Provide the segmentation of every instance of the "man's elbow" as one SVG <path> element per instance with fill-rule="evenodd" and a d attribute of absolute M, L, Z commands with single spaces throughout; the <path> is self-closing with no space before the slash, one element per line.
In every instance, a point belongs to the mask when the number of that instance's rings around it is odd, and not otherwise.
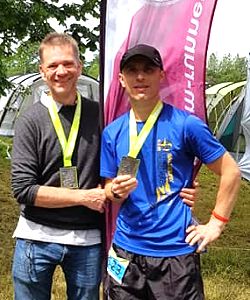
<path fill-rule="evenodd" d="M 234 169 L 233 174 L 233 175 L 236 181 L 240 183 L 241 179 L 241 172 L 239 167 L 238 166 Z"/>
<path fill-rule="evenodd" d="M 236 188 L 239 187 L 241 180 L 241 173 L 240 169 L 235 161 L 235 164 L 233 164 L 224 169 L 224 174 L 225 178 L 229 178 L 227 179 L 231 182 L 232 186 L 233 184 Z"/>
<path fill-rule="evenodd" d="M 28 186 L 25 187 L 21 185 L 18 185 L 12 184 L 12 189 L 14 197 L 20 205 L 21 204 L 30 205 L 34 205 L 35 200 L 37 191 L 39 187 L 38 185 Z"/>

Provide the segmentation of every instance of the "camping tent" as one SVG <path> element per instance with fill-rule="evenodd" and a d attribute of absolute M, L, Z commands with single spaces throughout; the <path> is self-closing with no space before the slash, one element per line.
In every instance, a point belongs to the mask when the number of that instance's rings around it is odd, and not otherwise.
<path fill-rule="evenodd" d="M 245 151 L 243 157 L 240 159 L 239 164 L 240 170 L 241 168 L 242 177 L 250 181 L 250 60 L 249 58 L 248 73 L 248 81 L 246 86 L 246 90 L 244 100 L 244 104 L 241 121 L 241 126 L 245 140 Z"/>
<path fill-rule="evenodd" d="M 0 99 L 0 135 L 5 136 L 14 136 L 14 125 L 17 118 L 20 113 L 33 103 L 39 101 L 41 92 L 48 89 L 45 83 L 42 79 L 40 73 L 33 73 L 24 75 L 11 77 L 9 80 L 13 84 L 12 88 L 6 91 L 6 96 L 2 96 Z M 87 76 L 81 75 L 78 81 L 77 87 L 81 95 L 94 101 L 99 101 L 99 86 L 98 81 L 92 78 Z"/>
<path fill-rule="evenodd" d="M 208 109 L 212 104 L 217 95 L 221 89 L 233 83 L 234 82 L 224 82 L 212 86 L 206 89 L 206 105 Z"/>
<path fill-rule="evenodd" d="M 231 103 L 225 108 L 222 121 L 216 133 L 216 136 L 227 149 L 234 157 L 238 162 L 242 156 L 245 149 L 245 139 L 242 130 L 241 124 L 242 114 L 245 97 L 245 87 L 243 87 L 240 94 L 233 99 Z"/>
<path fill-rule="evenodd" d="M 206 90 L 206 100 L 207 114 L 211 130 L 215 133 L 217 132 L 224 117 L 228 109 L 234 101 L 235 97 L 237 98 L 242 88 L 246 83 L 246 81 L 243 81 L 234 83 L 230 82 L 221 83 L 211 87 Z"/>
<path fill-rule="evenodd" d="M 236 83 L 223 83 L 226 85 L 215 86 L 206 90 L 207 100 L 207 107 L 211 108 L 207 110 L 208 114 L 208 122 L 210 127 L 216 136 L 229 152 L 230 152 L 237 162 L 240 168 L 242 175 L 242 177 L 250 181 L 250 71 L 248 67 L 248 80 Z M 211 91 L 215 91 L 213 95 Z"/>

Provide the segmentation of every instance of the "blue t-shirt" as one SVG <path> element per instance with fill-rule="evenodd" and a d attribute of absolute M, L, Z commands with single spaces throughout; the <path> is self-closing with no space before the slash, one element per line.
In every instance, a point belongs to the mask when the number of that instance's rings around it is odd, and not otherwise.
<path fill-rule="evenodd" d="M 137 176 L 138 186 L 123 203 L 119 211 L 113 242 L 128 251 L 142 255 L 158 257 L 166 257 L 186 254 L 195 251 L 196 246 L 189 246 L 185 241 L 186 229 L 192 222 L 191 210 L 182 200 L 179 194 L 182 188 L 192 186 L 193 168 L 195 157 L 199 158 L 205 164 L 211 163 L 220 157 L 225 153 L 225 149 L 213 136 L 206 124 L 197 117 L 175 108 L 165 103 L 157 121 L 154 125 L 137 157 L 141 160 Z M 103 131 L 101 154 L 101 177 L 112 178 L 116 177 L 117 171 L 122 157 L 127 155 L 129 151 L 129 113 L 126 113 L 107 126 Z M 138 133 L 142 128 L 145 122 L 137 122 Z"/>

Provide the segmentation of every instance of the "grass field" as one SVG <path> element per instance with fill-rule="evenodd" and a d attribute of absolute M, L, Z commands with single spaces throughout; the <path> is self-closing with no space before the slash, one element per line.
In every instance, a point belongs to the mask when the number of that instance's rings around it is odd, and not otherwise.
<path fill-rule="evenodd" d="M 227 227 L 221 238 L 208 249 L 208 253 L 202 255 L 202 265 L 206 296 L 206 300 L 250 300 L 250 228 L 249 224 L 250 216 L 250 184 L 242 179 L 242 183 L 237 203 L 230 222 Z M 18 207 L 11 194 L 10 187 L 10 175 L 9 171 L 10 165 L 10 161 L 6 159 L 2 159 L 0 154 L 0 249 L 0 300 L 8 300 L 13 299 L 13 294 L 11 278 L 11 264 L 14 242 L 12 238 L 12 234 L 15 227 L 18 215 Z M 216 179 L 206 168 L 201 168 L 199 175 L 200 188 L 199 199 L 195 211 L 196 214 L 202 222 L 206 222 L 213 206 L 217 184 Z M 62 300 L 66 299 L 65 292 L 65 287 L 62 273 L 58 268 L 54 277 L 53 291 L 52 300 Z"/>

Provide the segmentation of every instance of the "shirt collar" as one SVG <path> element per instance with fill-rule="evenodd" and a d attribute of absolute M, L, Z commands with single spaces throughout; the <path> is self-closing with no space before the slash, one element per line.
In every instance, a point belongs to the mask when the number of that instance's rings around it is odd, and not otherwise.
<path fill-rule="evenodd" d="M 50 104 L 51 99 L 52 98 L 48 96 L 49 91 L 42 91 L 41 95 L 40 100 L 43 105 L 48 108 Z M 62 104 L 57 102 L 58 101 L 55 101 L 57 108 L 57 112 L 59 112 L 63 105 Z"/>

